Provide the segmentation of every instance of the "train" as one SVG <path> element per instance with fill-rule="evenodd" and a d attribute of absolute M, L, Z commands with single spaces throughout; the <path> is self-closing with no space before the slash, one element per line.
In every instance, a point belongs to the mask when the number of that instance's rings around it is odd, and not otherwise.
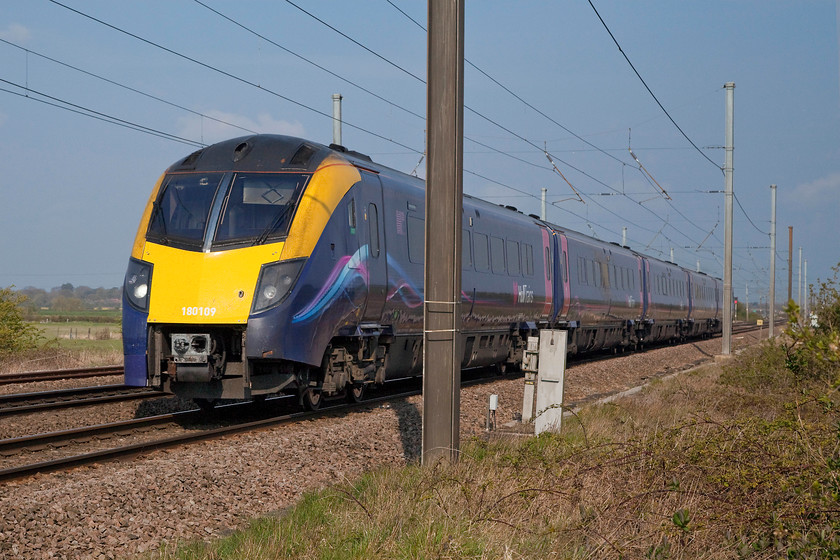
<path fill-rule="evenodd" d="M 259 134 L 223 141 L 200 149 L 170 165 L 153 188 L 142 215 L 127 268 L 123 293 L 123 325 L 125 384 L 154 387 L 211 408 L 219 399 L 256 400 L 278 394 L 297 394 L 302 405 L 315 410 L 325 398 L 362 399 L 367 388 L 393 378 L 422 375 L 425 181 L 379 164 L 367 156 L 333 143 L 329 146 L 290 136 Z M 642 254 L 619 244 L 596 239 L 511 208 L 463 195 L 461 368 L 497 367 L 500 371 L 521 366 L 528 336 L 543 328 L 567 329 L 569 354 L 637 349 L 649 344 L 712 336 L 721 332 L 722 282 L 715 277 Z"/>

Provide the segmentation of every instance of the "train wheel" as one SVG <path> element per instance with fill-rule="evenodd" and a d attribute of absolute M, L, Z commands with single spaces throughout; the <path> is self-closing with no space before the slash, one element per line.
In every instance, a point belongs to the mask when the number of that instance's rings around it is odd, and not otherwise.
<path fill-rule="evenodd" d="M 364 398 L 366 391 L 367 385 L 362 383 L 349 385 L 347 391 L 347 400 L 351 403 L 357 403 L 361 402 Z"/>
<path fill-rule="evenodd" d="M 213 411 L 218 400 L 214 399 L 197 398 L 192 400 L 203 412 L 208 413 Z"/>
<path fill-rule="evenodd" d="M 305 408 L 311 411 L 315 411 L 319 409 L 323 400 L 321 391 L 313 388 L 308 388 L 303 391 L 302 398 L 303 404 Z"/>

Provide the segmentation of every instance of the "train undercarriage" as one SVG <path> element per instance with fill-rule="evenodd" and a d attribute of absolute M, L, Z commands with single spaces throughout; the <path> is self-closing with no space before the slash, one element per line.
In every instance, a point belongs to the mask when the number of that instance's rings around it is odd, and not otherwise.
<path fill-rule="evenodd" d="M 326 349 L 320 365 L 309 365 L 265 356 L 257 358 L 247 356 L 247 329 L 243 326 L 212 326 L 156 325 L 149 329 L 148 346 L 148 385 L 196 402 L 207 409 L 221 399 L 250 400 L 280 394 L 298 395 L 301 404 L 310 409 L 317 409 L 325 399 L 345 398 L 357 402 L 363 398 L 368 386 L 399 377 L 422 375 L 422 334 L 395 336 L 382 329 L 371 329 L 362 336 L 335 337 Z M 569 355 L 610 350 L 616 351 L 640 350 L 652 342 L 680 342 L 688 338 L 714 334 L 720 323 L 710 320 L 699 324 L 684 322 L 657 323 L 627 321 L 597 328 L 583 328 L 572 322 L 553 326 L 569 331 Z M 463 333 L 462 369 L 495 366 L 502 372 L 518 369 L 522 363 L 528 338 L 546 325 L 530 325 L 526 327 L 491 332 Z"/>

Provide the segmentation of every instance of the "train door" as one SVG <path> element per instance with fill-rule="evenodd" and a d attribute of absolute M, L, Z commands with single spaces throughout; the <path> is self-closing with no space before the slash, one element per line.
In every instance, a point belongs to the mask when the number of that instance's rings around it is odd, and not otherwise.
<path fill-rule="evenodd" d="M 552 320 L 555 313 L 553 306 L 554 302 L 552 282 L 553 272 L 552 245 L 552 232 L 544 226 L 540 226 L 542 238 L 542 253 L 544 260 L 544 274 L 545 298 L 542 315 L 550 321 Z"/>
<path fill-rule="evenodd" d="M 568 252 L 568 244 L 566 236 L 561 233 L 554 233 L 553 237 L 554 241 L 554 272 L 553 279 L 555 302 L 555 307 L 557 314 L 553 320 L 557 321 L 567 320 L 570 308 L 570 286 Z"/>
<path fill-rule="evenodd" d="M 362 181 L 358 188 L 357 205 L 358 226 L 357 237 L 361 258 L 358 263 L 367 279 L 368 293 L 360 320 L 361 323 L 379 323 L 386 298 L 387 280 L 387 263 L 383 218 L 383 203 L 381 182 L 378 175 L 361 169 Z"/>

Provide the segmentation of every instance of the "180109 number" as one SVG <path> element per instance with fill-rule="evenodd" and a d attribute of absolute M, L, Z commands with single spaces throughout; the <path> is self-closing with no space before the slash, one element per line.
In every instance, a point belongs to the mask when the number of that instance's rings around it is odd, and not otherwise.
<path fill-rule="evenodd" d="M 182 307 L 182 315 L 187 316 L 202 316 L 211 317 L 215 315 L 217 310 L 215 307 Z"/>

